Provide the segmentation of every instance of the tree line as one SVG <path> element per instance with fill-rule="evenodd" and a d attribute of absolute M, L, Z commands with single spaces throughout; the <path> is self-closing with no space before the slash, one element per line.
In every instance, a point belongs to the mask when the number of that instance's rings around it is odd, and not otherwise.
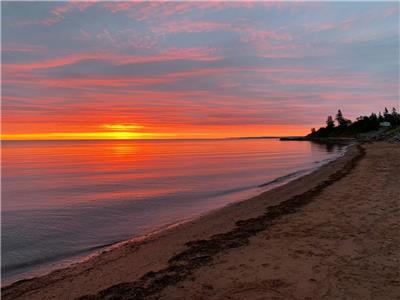
<path fill-rule="evenodd" d="M 326 122 L 326 126 L 316 130 L 312 127 L 309 137 L 313 137 L 350 136 L 348 137 L 354 136 L 358 134 L 379 129 L 381 127 L 381 123 L 386 122 L 390 123 L 390 127 L 395 127 L 400 126 L 400 115 L 394 107 L 390 111 L 385 107 L 383 114 L 380 112 L 377 114 L 372 112 L 370 116 L 361 116 L 357 118 L 354 122 L 349 119 L 345 118 L 341 110 L 339 109 L 334 119 L 330 114 L 327 118 Z"/>

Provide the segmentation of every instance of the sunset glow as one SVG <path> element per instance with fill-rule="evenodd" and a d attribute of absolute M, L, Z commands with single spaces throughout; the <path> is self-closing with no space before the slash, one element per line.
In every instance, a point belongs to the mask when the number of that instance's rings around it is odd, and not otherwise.
<path fill-rule="evenodd" d="M 1 139 L 10 140 L 76 140 L 109 139 L 138 139 L 161 138 L 171 138 L 175 136 L 174 134 L 158 133 L 142 133 L 122 131 L 116 132 L 75 132 L 41 133 L 13 134 L 3 134 Z"/>
<path fill-rule="evenodd" d="M 400 179 L 400 1 L 234 0 L 33 0 L 1 0 L 1 116 L 0 133 L 1 155 L 1 298 L 8 299 L 255 299 L 288 298 L 317 299 L 322 297 L 363 299 L 370 294 L 382 299 L 394 298 L 398 281 L 395 265 L 395 211 Z"/>
<path fill-rule="evenodd" d="M 126 139 L 159 138 L 213 138 L 245 136 L 305 135 L 312 128 L 322 126 L 326 116 L 341 108 L 346 117 L 353 119 L 362 114 L 398 106 L 399 3 L 395 2 L 368 2 L 348 4 L 337 2 L 73 2 L 2 2 L 2 139 Z"/>
<path fill-rule="evenodd" d="M 105 124 L 101 126 L 104 128 L 113 130 L 122 131 L 135 129 L 139 129 L 144 127 L 139 125 L 133 124 Z"/>

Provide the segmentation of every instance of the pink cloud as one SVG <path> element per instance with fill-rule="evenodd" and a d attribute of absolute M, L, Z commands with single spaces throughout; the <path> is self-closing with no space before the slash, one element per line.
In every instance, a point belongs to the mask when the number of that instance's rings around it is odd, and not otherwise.
<path fill-rule="evenodd" d="M 95 4 L 97 0 L 87 0 L 83 1 L 71 1 L 64 3 L 60 0 L 61 5 L 53 9 L 49 12 L 50 16 L 46 18 L 40 20 L 36 20 L 20 21 L 13 23 L 12 26 L 19 27 L 25 27 L 34 25 L 38 25 L 51 26 L 58 23 L 64 19 L 65 15 L 75 10 L 82 12 L 84 11 L 89 7 Z"/>
<path fill-rule="evenodd" d="M 64 19 L 64 15 L 71 12 L 75 10 L 79 10 L 81 12 L 85 11 L 88 7 L 96 3 L 95 1 L 89 1 L 91 0 L 83 2 L 79 1 L 71 1 L 59 6 L 55 8 L 51 11 L 52 16 L 46 19 L 39 21 L 39 25 L 40 24 L 47 26 L 51 26 L 58 23 Z"/>
<path fill-rule="evenodd" d="M 302 73 L 303 75 L 309 72 L 315 71 L 310 68 L 296 67 L 277 67 L 273 68 L 259 67 L 222 67 L 218 68 L 210 68 L 198 69 L 187 71 L 175 71 L 162 75 L 146 77 L 140 76 L 118 76 L 96 75 L 90 76 L 83 78 L 67 77 L 59 78 L 40 76 L 26 72 L 22 72 L 12 75 L 8 74 L 4 79 L 4 83 L 21 84 L 25 86 L 38 86 L 43 89 L 51 87 L 63 87 L 79 89 L 89 87 L 117 88 L 121 91 L 137 91 L 138 87 L 164 83 L 169 83 L 180 79 L 200 77 L 210 77 L 222 75 L 218 78 L 223 80 L 229 78 L 229 74 L 236 74 L 235 76 L 251 79 L 253 77 L 256 79 L 261 77 L 265 79 L 277 77 L 279 78 L 279 74 L 289 74 Z"/>
<path fill-rule="evenodd" d="M 37 53 L 42 53 L 47 50 L 46 49 L 44 46 L 38 45 L 27 44 L 15 43 L 8 43 L 2 45 L 2 49 L 1 50 L 5 52 L 21 52 L 39 54 Z"/>
<path fill-rule="evenodd" d="M 188 20 L 182 20 L 178 21 L 172 21 L 157 25 L 150 28 L 151 31 L 155 33 L 179 33 L 186 32 L 184 33 L 203 32 L 221 30 L 228 30 L 231 28 L 231 24 L 212 22 L 198 21 L 196 22 Z"/>
<path fill-rule="evenodd" d="M 83 41 L 88 41 L 92 39 L 92 37 L 90 33 L 89 32 L 82 29 L 79 30 L 79 35 L 75 37 L 72 37 L 76 40 Z"/>
<path fill-rule="evenodd" d="M 329 30 L 345 30 L 349 29 L 355 22 L 357 20 L 353 18 L 349 18 L 339 22 L 333 23 L 329 23 L 313 24 L 309 24 L 305 26 L 306 29 L 311 32 L 319 32 Z"/>
<path fill-rule="evenodd" d="M 85 78 L 54 78 L 42 77 L 32 74 L 26 72 L 17 76 L 7 76 L 4 80 L 5 83 L 17 83 L 27 85 L 36 85 L 44 87 L 63 87 L 74 88 L 87 87 L 91 86 L 113 88 L 118 87 L 120 88 L 125 87 L 129 89 L 152 84 L 167 83 L 178 79 L 185 78 L 203 76 L 211 76 L 224 73 L 244 71 L 242 68 L 208 68 L 206 69 L 199 69 L 191 71 L 187 71 L 171 72 L 165 75 L 146 77 L 141 76 L 139 77 L 113 76 L 114 77 L 106 76 L 92 76 Z"/>
<path fill-rule="evenodd" d="M 399 13 L 399 7 L 398 5 L 393 7 L 392 7 L 385 10 L 383 14 L 384 17 L 388 17 L 394 15 L 398 15 Z"/>
<path fill-rule="evenodd" d="M 132 7 L 140 3 L 138 2 L 122 2 L 117 1 L 113 2 L 107 2 L 103 3 L 104 8 L 105 8 L 114 13 L 128 10 Z"/>
<path fill-rule="evenodd" d="M 46 60 L 38 61 L 32 63 L 16 64 L 4 64 L 3 66 L 8 73 L 30 71 L 37 69 L 52 68 L 76 63 L 87 60 L 101 60 L 110 62 L 117 65 L 139 63 L 159 62 L 166 61 L 186 59 L 187 60 L 212 61 L 221 58 L 214 54 L 215 49 L 211 48 L 204 47 L 200 48 L 169 48 L 158 54 L 142 56 L 134 55 L 129 55 L 109 53 L 81 53 L 73 54 Z"/>
<path fill-rule="evenodd" d="M 241 22 L 237 24 L 224 23 L 200 21 L 194 21 L 186 19 L 176 21 L 166 21 L 149 28 L 153 33 L 160 34 L 190 33 L 216 31 L 227 31 L 234 32 L 238 34 L 241 42 L 252 45 L 259 53 L 259 56 L 268 57 L 298 57 L 300 52 L 296 52 L 300 47 L 304 47 L 304 45 L 293 44 L 294 38 L 287 32 L 264 29 L 258 29 L 256 25 L 251 24 L 249 20 L 241 20 Z"/>
<path fill-rule="evenodd" d="M 138 20 L 145 21 L 156 19 L 169 17 L 169 16 L 182 14 L 192 10 L 209 10 L 218 11 L 223 9 L 236 8 L 251 8 L 256 6 L 281 9 L 289 6 L 282 2 L 277 1 L 271 2 L 243 1 L 213 1 L 165 1 L 149 2 L 141 1 L 119 2 L 118 1 L 112 2 L 107 2 L 103 3 L 103 7 L 114 13 L 119 12 L 127 12 L 132 17 Z"/>
<path fill-rule="evenodd" d="M 250 8 L 257 4 L 257 2 L 249 1 L 196 1 L 178 2 L 163 1 L 159 2 L 139 2 L 133 11 L 131 8 L 133 6 L 125 6 L 118 10 L 126 10 L 129 12 L 129 16 L 140 21 L 147 21 L 163 19 L 172 16 L 176 16 L 192 10 L 213 10 L 213 11 L 230 8 Z M 115 11 L 115 6 L 109 6 L 108 8 Z"/>
<path fill-rule="evenodd" d="M 71 1 L 54 9 L 52 11 L 53 14 L 61 17 L 66 13 L 70 12 L 76 9 L 80 10 L 78 11 L 83 11 L 87 9 L 90 6 L 96 3 L 94 2 L 96 1 L 87 1 L 83 2 L 79 1 Z"/>
<path fill-rule="evenodd" d="M 322 24 L 318 24 L 310 26 L 309 27 L 309 31 L 314 32 L 318 32 L 322 31 L 335 29 L 337 26 L 336 24 L 328 23 L 324 23 Z"/>
<path fill-rule="evenodd" d="M 126 49 L 130 50 L 134 49 L 149 50 L 156 48 L 157 44 L 158 46 L 161 40 L 159 35 L 152 34 L 150 31 L 145 33 L 139 32 L 133 28 L 124 28 L 126 29 L 114 30 L 110 33 L 107 29 L 103 29 L 95 33 L 92 33 L 93 38 L 97 41 L 101 43 L 106 47 L 109 47 L 121 49 Z M 79 38 L 80 36 L 76 37 Z"/>
<path fill-rule="evenodd" d="M 279 33 L 275 31 L 267 30 L 251 30 L 249 31 L 245 31 L 245 35 L 249 36 L 248 37 L 249 42 L 250 41 L 263 40 L 269 40 L 285 41 L 289 41 L 293 39 L 290 34 L 286 33 Z M 242 40 L 246 40 L 246 36 L 242 36 Z"/>

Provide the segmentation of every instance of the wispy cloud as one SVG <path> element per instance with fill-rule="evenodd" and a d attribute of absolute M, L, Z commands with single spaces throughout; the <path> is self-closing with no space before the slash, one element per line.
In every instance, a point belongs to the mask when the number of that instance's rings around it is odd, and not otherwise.
<path fill-rule="evenodd" d="M 3 70 L 2 91 L 3 129 L 9 133 L 21 133 L 28 128 L 34 132 L 81 132 L 82 128 L 88 131 L 133 131 L 152 130 L 159 133 L 184 132 L 189 135 L 208 131 L 223 135 L 236 132 L 252 134 L 258 132 L 306 131 L 319 124 L 326 114 L 330 114 L 340 106 L 349 118 L 398 104 L 399 5 L 389 2 L 342 3 L 225 1 L 189 2 L 120 2 L 66 2 L 6 2 L 3 9 Z"/>

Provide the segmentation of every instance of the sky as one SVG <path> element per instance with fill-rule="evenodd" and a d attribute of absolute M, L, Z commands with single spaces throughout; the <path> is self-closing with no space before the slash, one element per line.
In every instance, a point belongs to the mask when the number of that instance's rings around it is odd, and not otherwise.
<path fill-rule="evenodd" d="M 311 128 L 323 126 L 327 116 L 341 109 L 345 117 L 353 119 L 359 116 L 381 111 L 386 107 L 399 107 L 399 2 L 193 2 L 2 2 L 2 139 L 88 139 L 119 138 L 210 138 L 244 136 L 306 135 Z"/>

